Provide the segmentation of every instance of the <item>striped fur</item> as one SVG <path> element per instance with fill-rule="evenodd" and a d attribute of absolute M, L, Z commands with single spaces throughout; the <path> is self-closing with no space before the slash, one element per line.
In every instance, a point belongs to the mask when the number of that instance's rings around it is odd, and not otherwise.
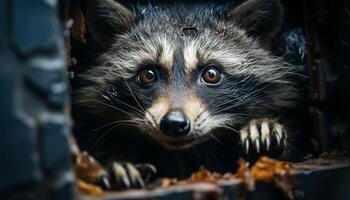
<path fill-rule="evenodd" d="M 124 25 L 120 23 L 131 21 L 118 19 L 113 25 L 117 27 L 128 27 L 122 32 L 115 31 L 115 34 L 108 44 L 101 44 L 102 39 L 96 39 L 102 47 L 106 47 L 104 52 L 96 61 L 95 66 L 80 76 L 90 84 L 77 90 L 76 96 L 77 106 L 102 124 L 115 123 L 119 120 L 129 120 L 130 124 L 129 129 L 135 129 L 139 136 L 149 138 L 163 148 L 162 141 L 165 137 L 159 130 L 159 121 L 166 112 L 173 108 L 179 108 L 191 119 L 190 145 L 185 146 L 187 151 L 214 140 L 222 143 L 222 135 L 235 137 L 239 134 L 237 130 L 245 123 L 253 117 L 260 117 L 273 116 L 279 118 L 285 109 L 292 109 L 298 106 L 300 95 L 293 78 L 298 76 L 294 67 L 268 51 L 269 41 L 278 31 L 282 19 L 281 15 L 267 19 L 264 25 L 274 21 L 279 25 L 270 29 L 268 33 L 253 34 L 255 27 L 247 27 L 251 22 L 235 20 L 257 20 L 252 16 L 240 18 L 239 8 L 245 15 L 249 5 L 256 7 L 250 9 L 261 8 L 258 6 L 267 0 L 249 0 L 246 4 L 231 11 L 219 6 L 211 5 L 188 6 L 181 4 L 175 4 L 164 6 L 140 5 L 134 9 L 134 20 L 132 24 Z M 223 74 L 223 83 L 216 87 L 209 87 L 202 84 L 200 80 L 200 71 L 208 64 L 214 64 L 220 67 Z M 152 67 L 161 73 L 157 85 L 148 89 L 140 88 L 135 81 L 138 73 L 143 67 Z M 282 14 L 279 1 L 273 0 L 267 2 L 275 9 Z M 265 7 L 257 14 L 276 12 Z M 116 127 L 113 131 L 118 132 L 126 130 Z M 94 38 L 99 38 L 102 34 L 93 34 Z M 95 30 L 93 24 L 88 29 Z M 116 4 L 121 5 L 116 2 L 108 1 Z M 122 135 L 118 139 L 123 140 Z"/>

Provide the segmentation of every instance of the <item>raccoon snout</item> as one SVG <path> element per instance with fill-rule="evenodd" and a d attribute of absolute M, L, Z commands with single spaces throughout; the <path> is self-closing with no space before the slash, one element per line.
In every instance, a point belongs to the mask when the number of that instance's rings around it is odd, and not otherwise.
<path fill-rule="evenodd" d="M 191 127 L 190 121 L 187 117 L 182 111 L 176 110 L 174 111 L 170 111 L 161 119 L 160 124 L 160 129 L 162 133 L 168 136 L 174 137 L 187 135 L 190 131 Z"/>

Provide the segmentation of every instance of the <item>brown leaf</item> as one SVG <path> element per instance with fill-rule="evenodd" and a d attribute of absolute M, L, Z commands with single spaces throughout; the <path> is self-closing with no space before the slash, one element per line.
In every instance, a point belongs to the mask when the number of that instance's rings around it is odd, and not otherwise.
<path fill-rule="evenodd" d="M 104 194 L 103 190 L 99 187 L 98 186 L 87 183 L 81 180 L 77 180 L 77 183 L 79 190 L 87 194 L 97 196 L 102 196 Z"/>
<path fill-rule="evenodd" d="M 242 159 L 240 159 L 239 162 L 239 167 L 235 175 L 235 177 L 242 179 L 243 182 L 245 187 L 248 191 L 251 191 L 255 190 L 255 180 L 251 171 L 249 168 L 249 163 L 246 161 Z"/>
<path fill-rule="evenodd" d="M 102 166 L 91 156 L 86 152 L 82 152 L 84 153 L 79 153 L 76 158 L 75 164 L 74 169 L 75 167 L 75 172 L 78 178 L 79 179 L 84 181 L 88 183 L 93 183 L 99 175 L 100 174 L 104 172 L 104 170 Z"/>
<path fill-rule="evenodd" d="M 71 30 L 71 31 L 73 38 L 78 40 L 83 43 L 86 43 L 86 37 L 85 39 L 86 29 L 85 18 L 79 4 L 73 4 L 71 8 L 71 17 L 73 20 L 73 24 Z"/>
<path fill-rule="evenodd" d="M 292 169 L 290 165 L 284 162 L 274 160 L 267 157 L 261 157 L 252 167 L 251 171 L 254 178 L 256 180 L 268 182 L 274 184 L 275 186 L 283 191 L 289 199 L 294 199 L 293 192 L 293 188 L 295 187 L 296 183 L 295 179 L 292 175 Z"/>

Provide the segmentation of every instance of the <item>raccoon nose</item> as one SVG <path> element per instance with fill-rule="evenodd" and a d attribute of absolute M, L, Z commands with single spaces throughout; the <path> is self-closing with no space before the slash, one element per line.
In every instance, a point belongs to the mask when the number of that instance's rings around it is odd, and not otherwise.
<path fill-rule="evenodd" d="M 189 120 L 183 112 L 179 111 L 170 111 L 163 117 L 160 123 L 160 129 L 165 135 L 174 137 L 177 136 L 184 136 L 188 134 L 190 130 L 190 122 Z"/>

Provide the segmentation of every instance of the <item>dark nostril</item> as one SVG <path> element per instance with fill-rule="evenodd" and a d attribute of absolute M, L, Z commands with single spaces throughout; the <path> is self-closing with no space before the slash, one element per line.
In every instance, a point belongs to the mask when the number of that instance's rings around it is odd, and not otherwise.
<path fill-rule="evenodd" d="M 183 136 L 188 134 L 190 130 L 190 122 L 183 112 L 179 111 L 170 111 L 163 117 L 160 123 L 160 129 L 165 135 L 172 136 Z"/>

